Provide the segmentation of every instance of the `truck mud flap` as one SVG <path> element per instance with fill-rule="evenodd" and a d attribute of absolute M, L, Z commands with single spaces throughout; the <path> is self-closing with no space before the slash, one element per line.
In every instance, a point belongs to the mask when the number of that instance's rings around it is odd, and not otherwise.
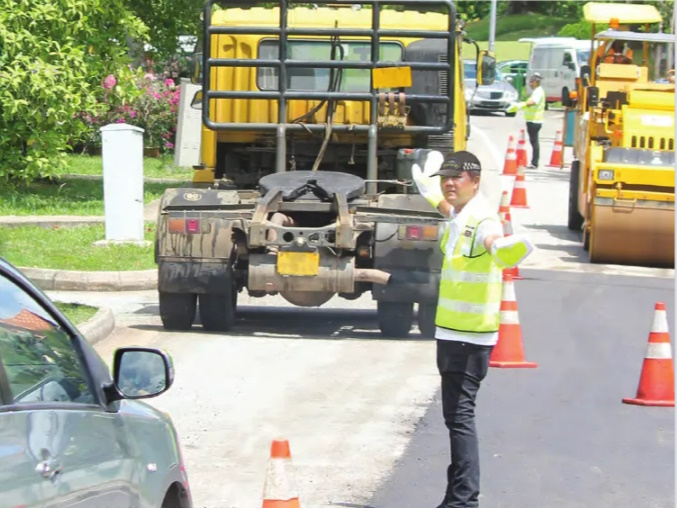
<path fill-rule="evenodd" d="M 224 294 L 231 290 L 230 280 L 231 270 L 228 261 L 195 260 L 179 261 L 161 261 L 158 266 L 158 288 L 159 292 L 176 293 L 199 293 Z"/>
<path fill-rule="evenodd" d="M 438 298 L 440 276 L 440 272 L 429 272 L 413 271 L 410 269 L 383 269 L 392 275 L 396 282 L 387 286 L 374 284 L 372 288 L 372 295 L 375 300 L 380 301 L 396 301 L 426 303 L 436 303 Z"/>

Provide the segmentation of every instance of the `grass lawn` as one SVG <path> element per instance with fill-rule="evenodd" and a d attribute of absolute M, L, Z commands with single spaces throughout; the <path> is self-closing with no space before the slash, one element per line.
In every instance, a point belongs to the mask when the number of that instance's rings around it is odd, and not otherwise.
<path fill-rule="evenodd" d="M 499 62 L 507 60 L 528 60 L 530 55 L 531 44 L 522 42 L 510 41 L 495 41 L 494 53 L 496 57 L 496 61 Z M 482 49 L 488 49 L 489 44 L 488 41 L 478 41 L 478 46 Z M 471 53 L 473 60 L 475 57 L 475 52 L 474 49 Z"/>
<path fill-rule="evenodd" d="M 150 157 L 144 157 L 144 176 L 154 178 L 191 179 L 194 172 L 192 168 L 182 168 L 173 165 L 173 155 L 166 154 L 156 158 Z M 103 166 L 102 157 L 84 154 L 71 154 L 67 155 L 68 167 L 65 171 L 60 169 L 56 172 L 57 175 L 67 173 L 74 174 L 103 175 Z"/>
<path fill-rule="evenodd" d="M 104 215 L 103 182 L 99 180 L 67 179 L 59 184 L 42 181 L 33 183 L 29 185 L 6 186 L 0 189 L 0 215 Z M 176 187 L 176 184 L 160 183 L 144 183 L 144 203 L 148 203 L 161 197 L 166 188 Z"/>
<path fill-rule="evenodd" d="M 520 38 L 525 37 L 541 37 L 556 36 L 562 27 L 570 23 L 575 23 L 579 21 L 578 19 L 555 18 L 541 14 L 529 13 L 509 16 L 498 16 L 496 21 L 495 36 L 495 41 L 516 41 Z M 477 41 L 489 41 L 490 19 L 488 15 L 486 18 L 466 25 L 466 31 L 469 37 Z M 511 59 L 516 57 L 508 56 L 502 56 L 501 59 Z"/>
<path fill-rule="evenodd" d="M 54 269 L 92 271 L 119 271 L 142 270 L 157 268 L 153 259 L 154 245 L 145 247 L 129 245 L 93 246 L 94 241 L 106 239 L 104 224 L 69 228 L 47 229 L 35 226 L 28 226 L 0 228 L 0 254 L 16 266 Z M 154 241 L 155 223 L 146 223 L 145 240 Z"/>
<path fill-rule="evenodd" d="M 75 304 L 58 302 L 54 302 L 56 307 L 63 312 L 72 323 L 77 326 L 94 316 L 98 310 L 98 308 L 80 304 Z"/>

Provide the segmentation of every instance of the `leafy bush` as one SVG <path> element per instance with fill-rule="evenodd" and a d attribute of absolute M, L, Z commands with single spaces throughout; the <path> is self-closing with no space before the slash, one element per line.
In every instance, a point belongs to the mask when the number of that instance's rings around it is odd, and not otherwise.
<path fill-rule="evenodd" d="M 91 145 L 98 145 L 100 141 L 100 127 L 113 123 L 125 123 L 143 128 L 145 147 L 159 147 L 162 151 L 172 149 L 175 135 L 180 90 L 171 79 L 165 79 L 152 73 L 147 73 L 141 68 L 133 69 L 125 65 L 118 73 L 108 75 L 103 81 L 98 91 L 97 103 L 90 109 L 80 112 L 79 116 L 86 129 L 86 135 L 81 139 Z"/>
<path fill-rule="evenodd" d="M 82 134 L 83 124 L 71 121 L 76 114 L 93 106 L 95 102 L 94 88 L 110 68 L 117 68 L 127 57 L 126 41 L 128 37 L 138 39 L 144 37 L 144 26 L 128 11 L 125 0 L 0 0 L 0 124 L 0 181 L 30 181 L 41 174 L 50 174 L 55 165 L 63 164 L 63 151 L 69 140 Z"/>
<path fill-rule="evenodd" d="M 585 21 L 579 21 L 581 22 L 566 24 L 558 33 L 558 35 L 564 37 L 573 37 L 584 40 L 590 40 L 592 33 L 592 24 Z M 607 25 L 600 24 L 598 27 L 598 32 L 606 29 Z"/>

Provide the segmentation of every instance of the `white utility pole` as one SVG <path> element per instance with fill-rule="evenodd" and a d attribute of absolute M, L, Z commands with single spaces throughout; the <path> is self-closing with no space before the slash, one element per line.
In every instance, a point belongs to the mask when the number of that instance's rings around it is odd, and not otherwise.
<path fill-rule="evenodd" d="M 495 44 L 496 17 L 497 4 L 497 0 L 491 0 L 490 28 L 489 39 L 489 45 L 488 47 L 489 51 L 494 52 Z"/>

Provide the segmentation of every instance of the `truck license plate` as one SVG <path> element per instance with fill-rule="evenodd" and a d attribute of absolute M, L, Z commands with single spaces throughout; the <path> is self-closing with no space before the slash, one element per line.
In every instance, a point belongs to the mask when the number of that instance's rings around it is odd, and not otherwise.
<path fill-rule="evenodd" d="M 282 275 L 305 276 L 317 276 L 319 271 L 319 252 L 307 252 L 279 251 L 277 258 L 277 272 Z"/>

